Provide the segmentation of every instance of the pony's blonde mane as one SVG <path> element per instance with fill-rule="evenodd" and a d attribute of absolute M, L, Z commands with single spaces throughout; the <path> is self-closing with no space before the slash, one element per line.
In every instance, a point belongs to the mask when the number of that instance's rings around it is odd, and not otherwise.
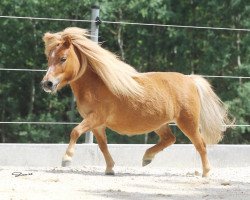
<path fill-rule="evenodd" d="M 44 37 L 45 45 L 45 54 L 48 55 L 49 53 L 55 46 L 64 41 L 64 38 L 70 38 L 71 43 L 83 54 L 85 55 L 88 61 L 88 64 L 98 76 L 102 79 L 104 83 L 109 89 L 112 93 L 118 96 L 130 96 L 138 97 L 143 95 L 143 88 L 134 78 L 138 76 L 139 74 L 134 68 L 127 64 L 121 61 L 117 56 L 101 47 L 100 45 L 94 42 L 87 38 L 89 35 L 87 30 L 79 28 L 74 27 L 70 27 L 65 29 L 64 31 L 52 34 L 47 32 Z"/>

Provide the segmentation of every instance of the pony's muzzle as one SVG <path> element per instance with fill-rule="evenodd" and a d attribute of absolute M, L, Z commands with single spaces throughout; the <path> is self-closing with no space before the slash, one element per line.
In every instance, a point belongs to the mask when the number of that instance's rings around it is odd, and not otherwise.
<path fill-rule="evenodd" d="M 53 92 L 55 88 L 55 87 L 52 81 L 46 80 L 47 81 L 42 81 L 41 84 L 42 87 L 45 92 Z"/>

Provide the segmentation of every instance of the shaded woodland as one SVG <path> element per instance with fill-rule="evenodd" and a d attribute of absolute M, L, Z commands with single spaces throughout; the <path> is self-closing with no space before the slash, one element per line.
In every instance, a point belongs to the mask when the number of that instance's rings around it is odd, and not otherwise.
<path fill-rule="evenodd" d="M 250 77 L 250 32 L 244 31 L 239 31 L 200 29 L 130 25 L 101 23 L 99 31 L 99 40 L 103 47 L 119 55 L 121 59 L 133 66 L 140 72 L 157 71 L 175 71 L 187 74 L 194 73 L 204 75 L 229 76 L 237 76 Z M 236 28 L 250 29 L 250 6 L 247 1 L 239 0 L 220 1 L 212 0 L 208 1 L 188 0 L 181 1 L 167 0 L 104 0 L 99 2 L 100 8 L 100 19 L 108 21 L 118 21 L 196 26 Z M 45 72 L 0 71 L 0 121 L 80 122 L 81 118 L 77 112 L 73 96 L 69 87 L 65 88 L 56 95 L 45 94 L 40 87 L 40 82 Z M 56 32 L 70 26 L 76 26 L 89 29 L 91 23 L 81 22 L 0 18 L 0 68 L 46 69 L 47 62 L 44 53 L 44 47 L 42 39 L 43 34 L 48 31 Z M 70 1 L 50 0 L 43 1 L 39 0 L 0 0 L 0 16 L 24 16 L 71 19 L 90 19 L 91 7 L 94 2 L 90 0 L 74 0 Z M 61 143 L 68 142 L 70 130 L 75 126 L 73 125 L 0 124 L 0 142 L 41 143 Z M 226 104 L 230 112 L 236 119 L 236 124 L 243 125 L 250 124 L 250 79 L 236 78 L 208 78 L 217 93 Z M 227 131 L 222 143 L 246 144 L 250 142 L 250 127 L 241 126 Z M 117 135 L 108 129 L 108 137 L 109 143 L 145 143 L 145 136 L 140 136 L 129 137 Z M 189 143 L 189 141 L 176 127 L 172 127 L 177 137 L 177 143 Z M 153 143 L 158 140 L 157 136 L 151 132 L 146 139 L 146 143 Z M 79 142 L 84 142 L 82 138 Z"/>

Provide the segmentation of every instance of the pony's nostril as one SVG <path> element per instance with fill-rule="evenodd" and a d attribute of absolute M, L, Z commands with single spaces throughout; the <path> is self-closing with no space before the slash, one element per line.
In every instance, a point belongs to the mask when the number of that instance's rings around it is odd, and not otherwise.
<path fill-rule="evenodd" d="M 47 89 L 51 89 L 53 86 L 53 82 L 49 81 L 46 81 L 42 82 L 42 87 Z"/>
<path fill-rule="evenodd" d="M 52 88 L 53 84 L 51 81 L 47 81 L 46 86 L 47 84 L 47 88 Z"/>

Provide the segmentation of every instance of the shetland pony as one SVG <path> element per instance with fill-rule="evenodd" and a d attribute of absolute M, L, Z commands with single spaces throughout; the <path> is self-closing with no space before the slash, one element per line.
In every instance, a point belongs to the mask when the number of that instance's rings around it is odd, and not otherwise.
<path fill-rule="evenodd" d="M 203 78 L 197 75 L 184 75 L 179 73 L 167 72 L 161 72 L 139 73 L 131 66 L 123 62 L 112 53 L 106 50 L 96 43 L 88 39 L 89 36 L 86 30 L 74 27 L 72 27 L 56 33 L 45 33 L 43 39 L 45 43 L 45 53 L 48 59 L 48 70 L 41 83 L 43 88 L 46 92 L 55 93 L 69 83 L 76 99 L 78 110 L 84 120 L 72 130 L 68 147 L 62 161 L 62 166 L 68 166 L 72 159 L 77 139 L 84 133 L 88 131 L 92 131 L 104 156 L 106 163 L 106 169 L 105 174 L 114 174 L 113 168 L 114 162 L 108 150 L 105 129 L 107 127 L 119 133 L 128 135 L 143 134 L 153 131 L 158 135 L 160 139 L 158 143 L 151 148 L 147 149 L 143 157 L 142 165 L 144 166 L 151 163 L 156 154 L 177 141 L 167 124 L 174 122 L 191 141 L 194 145 L 199 153 L 201 158 L 203 169 L 203 176 L 208 176 L 210 169 L 206 148 L 206 144 L 214 144 L 219 142 L 222 138 L 223 133 L 230 122 L 227 116 L 227 111 L 221 101 L 211 88 L 210 84 Z"/>

